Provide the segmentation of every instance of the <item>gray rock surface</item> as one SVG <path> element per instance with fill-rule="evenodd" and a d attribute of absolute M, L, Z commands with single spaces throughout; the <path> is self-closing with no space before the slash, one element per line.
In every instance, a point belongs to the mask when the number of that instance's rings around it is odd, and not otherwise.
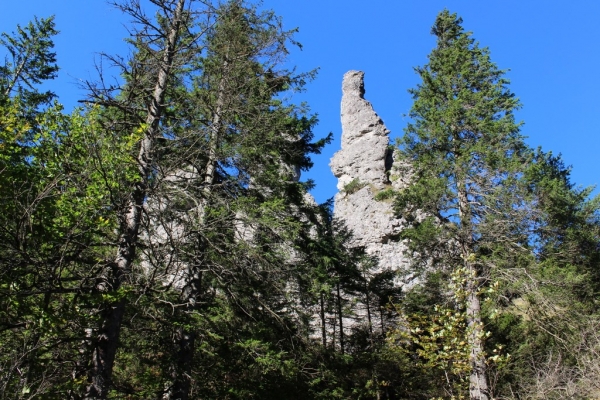
<path fill-rule="evenodd" d="M 346 185 L 355 179 L 374 185 L 377 189 L 382 189 L 388 181 L 386 174 L 386 158 L 388 158 L 389 132 L 381 119 L 375 112 L 370 102 L 364 99 L 364 73 L 360 71 L 350 71 L 345 74 L 342 87 L 343 91 L 341 110 L 342 131 L 341 150 L 336 153 L 331 160 L 330 166 L 334 174 L 338 179 L 338 190 L 342 191 Z"/>
<path fill-rule="evenodd" d="M 405 179 L 397 174 L 407 168 L 398 169 L 393 167 L 393 157 L 389 145 L 388 130 L 369 102 L 364 99 L 364 73 L 360 71 L 350 71 L 344 75 L 342 87 L 343 93 L 341 107 L 342 134 L 341 149 L 331 159 L 330 166 L 334 174 L 338 179 L 338 193 L 335 197 L 334 217 L 344 222 L 354 235 L 351 245 L 364 247 L 367 253 L 379 258 L 379 269 L 404 270 L 408 262 L 405 252 L 407 247 L 399 239 L 399 235 L 404 225 L 404 221 L 394 215 L 392 199 L 375 199 L 378 192 L 402 189 Z M 349 190 L 349 182 L 353 182 L 353 190 Z"/>

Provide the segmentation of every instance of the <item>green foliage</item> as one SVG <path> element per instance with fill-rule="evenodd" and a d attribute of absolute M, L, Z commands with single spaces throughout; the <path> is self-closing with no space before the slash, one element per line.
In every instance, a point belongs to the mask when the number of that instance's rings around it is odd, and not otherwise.
<path fill-rule="evenodd" d="M 446 325 L 460 328 L 460 318 L 449 321 L 458 309 L 448 307 L 443 282 L 461 270 L 448 266 L 460 266 L 468 272 L 464 292 L 473 309 L 480 310 L 468 323 L 478 331 L 465 332 L 466 342 L 471 348 L 480 341 L 478 352 L 489 368 L 491 361 L 502 361 L 495 385 L 496 393 L 525 393 L 536 384 L 531 363 L 539 363 L 550 354 L 565 354 L 563 366 L 574 362 L 563 346 L 578 336 L 571 328 L 579 325 L 597 289 L 591 289 L 597 281 L 589 267 L 598 265 L 598 199 L 588 200 L 589 190 L 576 189 L 569 181 L 569 171 L 558 157 L 528 148 L 519 133 L 519 124 L 514 121 L 514 113 L 521 105 L 508 88 L 504 73 L 491 62 L 488 49 L 480 47 L 461 26 L 462 20 L 445 10 L 438 17 L 432 31 L 437 38 L 437 46 L 430 55 L 428 64 L 416 69 L 423 82 L 412 90 L 414 104 L 409 115 L 412 119 L 401 142 L 400 153 L 411 163 L 412 183 L 396 197 L 396 208 L 412 225 L 401 234 L 415 254 L 414 272 L 425 274 L 425 288 L 439 284 L 435 290 L 416 289 L 406 297 L 406 306 L 418 312 L 414 327 L 399 333 L 408 335 L 418 329 L 426 337 L 416 337 L 430 367 L 443 364 L 444 348 L 435 349 L 437 334 Z M 423 321 L 422 315 L 428 315 L 427 306 L 432 306 L 442 314 Z M 501 346 L 513 356 L 507 364 L 498 351 Z M 452 353 L 453 362 L 463 359 L 464 354 Z M 460 297 L 455 287 L 449 291 Z"/>
<path fill-rule="evenodd" d="M 450 288 L 457 310 L 436 303 L 437 316 L 420 328 L 411 327 L 408 331 L 416 335 L 427 368 L 439 368 L 448 385 L 444 389 L 448 396 L 468 396 L 476 398 L 490 395 L 490 365 L 487 351 L 490 341 L 481 304 L 491 282 L 506 278 L 504 271 L 526 265 L 532 260 L 527 237 L 531 223 L 533 206 L 522 178 L 533 156 L 519 132 L 520 124 L 515 122 L 514 113 L 521 105 L 510 91 L 504 73 L 491 61 L 489 49 L 481 47 L 462 26 L 462 19 L 444 9 L 437 17 L 431 33 L 437 37 L 437 47 L 432 51 L 425 66 L 416 68 L 423 82 L 410 91 L 414 100 L 409 116 L 413 119 L 406 128 L 398 151 L 411 165 L 411 184 L 399 193 L 396 200 L 397 211 L 413 225 L 402 234 L 415 252 L 414 272 L 427 274 L 432 268 L 450 279 L 462 270 L 464 283 Z M 455 332 L 441 338 L 440 332 Z"/>
<path fill-rule="evenodd" d="M 406 308 L 403 303 L 396 304 L 400 315 L 401 325 L 388 333 L 388 349 L 399 357 L 404 356 L 414 360 L 420 375 L 429 377 L 429 396 L 458 399 L 469 398 L 469 378 L 472 368 L 470 361 L 472 352 L 469 337 L 474 328 L 468 324 L 467 311 L 467 303 L 468 293 L 465 289 L 472 278 L 469 272 L 463 268 L 457 268 L 452 273 L 449 280 L 443 285 L 443 291 L 454 293 L 446 304 L 434 304 L 432 309 L 413 311 L 413 307 Z M 504 352 L 502 343 L 497 345 L 484 355 L 489 368 L 504 369 L 511 356 Z M 491 337 L 491 332 L 482 330 L 480 334 Z"/>
<path fill-rule="evenodd" d="M 438 44 L 429 57 L 429 64 L 415 69 L 423 82 L 410 91 L 415 101 L 409 115 L 413 121 L 406 127 L 406 134 L 402 140 L 400 152 L 412 165 L 414 171 L 412 184 L 399 195 L 399 207 L 411 206 L 452 220 L 458 218 L 458 191 L 462 184 L 468 193 L 472 213 L 477 211 L 474 206 L 478 200 L 486 201 L 482 194 L 478 197 L 478 189 L 493 193 L 494 188 L 502 185 L 519 166 L 526 149 L 519 133 L 519 124 L 515 123 L 513 113 L 519 106 L 518 101 L 507 88 L 508 82 L 490 59 L 489 50 L 478 46 L 468 33 L 464 32 L 461 24 L 463 20 L 445 10 L 438 17 L 431 32 L 437 36 Z"/>
<path fill-rule="evenodd" d="M 283 31 L 277 15 L 240 1 L 229 1 L 205 13 L 189 10 L 166 82 L 159 120 L 150 125 L 147 110 L 163 60 L 159 40 L 171 24 L 165 14 L 149 26 L 133 2 L 120 4 L 123 11 L 134 12 L 142 26 L 131 42 L 134 57 L 122 65 L 125 84 L 120 93 L 92 85 L 90 106 L 67 115 L 52 94 L 35 87 L 58 73 L 51 37 L 57 33 L 52 18 L 37 20 L 0 40 L 10 55 L 0 69 L 0 364 L 0 398 L 75 398 L 88 390 L 93 348 L 103 339 L 106 325 L 120 319 L 110 343 L 116 350 L 108 398 L 328 399 L 467 397 L 469 375 L 473 370 L 471 352 L 476 349 L 496 379 L 495 393 L 533 397 L 541 386 L 551 395 L 568 392 L 573 398 L 593 398 L 598 348 L 597 305 L 600 282 L 600 198 L 589 199 L 591 189 L 575 188 L 561 158 L 525 147 L 513 116 L 519 105 L 501 71 L 462 27 L 460 18 L 445 11 L 438 16 L 433 31 L 439 41 L 426 66 L 416 69 L 423 82 L 411 92 L 415 101 L 400 152 L 411 164 L 412 185 L 399 193 L 389 187 L 375 194 L 376 201 L 392 200 L 410 226 L 401 235 L 415 263 L 406 275 L 420 278 L 420 284 L 404 292 L 394 283 L 398 273 L 378 268 L 376 259 L 351 246 L 351 233 L 332 217 L 331 202 L 317 207 L 304 200 L 311 182 L 297 182 L 298 171 L 311 168 L 311 155 L 319 153 L 332 136 L 315 141 L 312 131 L 317 121 L 305 106 L 292 104 L 285 94 L 302 89 L 315 73 L 298 74 L 284 67 L 294 31 Z M 119 271 L 116 266 L 115 253 L 127 246 L 132 266 Z M 126 224 L 136 195 L 142 212 L 137 229 Z M 344 187 L 344 193 L 353 194 L 367 185 L 356 178 Z M 152 150 L 139 158 L 149 131 Z M 467 313 L 473 299 L 480 301 L 478 313 Z M 175 2 L 159 1 L 167 15 Z"/>
<path fill-rule="evenodd" d="M 380 191 L 376 193 L 374 197 L 376 201 L 382 201 L 394 198 L 396 195 L 396 191 L 392 188 L 387 188 L 385 189 Z"/>
<path fill-rule="evenodd" d="M 367 185 L 366 184 L 366 183 L 360 181 L 359 178 L 356 178 L 344 186 L 343 191 L 348 194 L 352 194 L 358 191 Z"/>
<path fill-rule="evenodd" d="M 56 63 L 56 55 L 52 50 L 54 46 L 52 37 L 59 32 L 55 29 L 54 16 L 44 19 L 36 18 L 25 27 L 17 26 L 17 32 L 10 35 L 4 32 L 0 36 L 0 44 L 6 49 L 8 56 L 5 64 L 0 67 L 0 101 L 6 101 L 7 98 L 17 96 L 27 107 L 27 112 L 34 111 L 39 105 L 49 104 L 54 96 L 52 92 L 48 91 L 41 93 L 35 87 L 47 80 L 55 78 L 59 69 Z"/>
<path fill-rule="evenodd" d="M 98 238 L 95 231 L 88 226 L 85 215 L 96 212 L 87 208 L 90 204 L 81 204 L 81 191 L 75 190 L 70 178 L 76 175 L 61 162 L 64 138 L 71 132 L 76 132 L 72 117 L 64 115 L 59 104 L 50 104 L 53 94 L 49 92 L 41 93 L 35 87 L 45 80 L 55 78 L 57 70 L 51 37 L 55 34 L 53 18 L 36 20 L 12 35 L 3 34 L 1 41 L 8 54 L 5 64 L 0 67 L 0 154 L 0 241 L 0 346 L 4 350 L 0 354 L 0 398 L 23 398 L 47 392 L 49 398 L 62 398 L 61 391 L 71 386 L 70 370 L 59 367 L 60 362 L 75 361 L 72 338 L 80 336 L 78 331 L 83 320 L 79 312 L 84 303 L 76 294 L 87 285 L 83 277 L 89 275 L 89 268 L 97 263 L 89 244 Z"/>

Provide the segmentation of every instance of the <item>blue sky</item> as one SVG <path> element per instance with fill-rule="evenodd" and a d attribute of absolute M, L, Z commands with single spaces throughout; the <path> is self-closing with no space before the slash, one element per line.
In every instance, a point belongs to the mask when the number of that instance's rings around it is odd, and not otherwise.
<path fill-rule="evenodd" d="M 573 166 L 573 181 L 583 186 L 600 184 L 597 171 L 600 149 L 600 31 L 598 25 L 600 2 L 591 0 L 570 1 L 524 0 L 485 1 L 477 0 L 319 0 L 265 0 L 263 6 L 274 9 L 282 17 L 286 28 L 300 27 L 296 39 L 302 43 L 304 49 L 292 51 L 289 62 L 301 71 L 319 68 L 319 75 L 296 100 L 308 103 L 321 121 L 314 131 L 318 138 L 332 131 L 336 140 L 314 159 L 316 166 L 302 177 L 312 179 L 318 184 L 313 193 L 320 203 L 336 193 L 336 181 L 328 168 L 329 158 L 339 149 L 341 130 L 339 114 L 342 75 L 349 69 L 365 70 L 366 96 L 394 136 L 401 135 L 412 102 L 407 90 L 419 83 L 413 67 L 426 63 L 427 56 L 436 43 L 429 31 L 438 12 L 446 8 L 464 18 L 464 25 L 482 45 L 490 47 L 492 59 L 501 69 L 509 69 L 510 89 L 522 100 L 523 108 L 516 116 L 525 123 L 522 130 L 529 145 L 562 154 L 566 164 Z M 94 65 L 98 52 L 126 55 L 128 50 L 124 43 L 127 19 L 102 0 L 29 0 L 25 2 L 5 2 L 0 18 L 0 31 L 13 31 L 17 23 L 24 25 L 35 15 L 45 17 L 54 14 L 60 33 L 55 42 L 61 69 L 59 77 L 51 86 L 69 110 L 85 97 L 77 82 L 97 77 Z"/>

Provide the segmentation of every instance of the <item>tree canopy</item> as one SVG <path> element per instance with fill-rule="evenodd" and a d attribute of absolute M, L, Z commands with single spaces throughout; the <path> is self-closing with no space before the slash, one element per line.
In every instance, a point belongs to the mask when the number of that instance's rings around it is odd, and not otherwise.
<path fill-rule="evenodd" d="M 527 146 L 514 115 L 521 106 L 502 70 L 491 61 L 491 53 L 464 30 L 461 18 L 445 9 L 437 16 L 431 32 L 438 40 L 425 65 L 414 69 L 422 81 L 410 91 L 414 101 L 404 135 L 394 152 L 409 184 L 402 190 L 386 187 L 372 201 L 389 201 L 405 224 L 400 235 L 386 240 L 401 241 L 409 248 L 411 264 L 406 271 L 380 268 L 378 260 L 353 242 L 353 232 L 333 217 L 332 201 L 317 206 L 308 193 L 314 182 L 300 180 L 332 135 L 315 141 L 316 118 L 306 104 L 294 104 L 294 95 L 316 76 L 316 71 L 297 72 L 286 58 L 297 42 L 276 14 L 248 1 L 126 0 L 113 4 L 132 19 L 129 57 L 103 55 L 121 71 L 119 84 L 106 86 L 104 76 L 87 83 L 87 99 L 80 108 L 66 112 L 55 94 L 40 88 L 59 71 L 52 43 L 57 32 L 53 17 L 37 19 L 0 39 L 7 55 L 0 72 L 0 399 L 392 399 L 593 398 L 598 396 L 598 293 L 600 282 L 600 199 L 571 182 L 569 169 L 558 156 Z M 401 284 L 401 274 L 413 276 L 416 285 Z"/>

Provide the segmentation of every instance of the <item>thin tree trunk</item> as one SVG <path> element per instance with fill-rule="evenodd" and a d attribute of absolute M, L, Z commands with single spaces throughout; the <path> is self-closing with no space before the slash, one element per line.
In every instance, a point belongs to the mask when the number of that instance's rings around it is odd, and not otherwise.
<path fill-rule="evenodd" d="M 6 88 L 4 94 L 5 97 L 9 97 L 16 84 L 20 78 L 24 68 L 29 58 L 34 50 L 34 46 L 30 44 L 27 49 L 27 51 L 21 62 L 14 72 L 12 82 L 9 83 Z M 40 42 L 36 41 L 36 45 Z"/>
<path fill-rule="evenodd" d="M 337 338 L 336 334 L 337 336 L 337 310 L 335 310 L 334 315 L 334 316 L 332 319 L 333 323 L 332 340 L 331 345 L 332 349 L 335 349 L 336 345 Z"/>
<path fill-rule="evenodd" d="M 215 111 L 211 124 L 209 144 L 209 152 L 204 179 L 204 183 L 203 194 L 205 195 L 204 204 L 206 204 L 211 193 L 217 164 L 217 153 L 220 142 L 220 138 L 222 129 L 222 116 L 225 99 L 225 75 L 227 74 L 228 64 L 227 60 L 224 60 L 222 76 L 219 81 L 218 89 L 218 93 Z"/>
<path fill-rule="evenodd" d="M 365 281 L 364 291 L 365 289 L 366 301 L 367 315 L 369 331 L 369 341 L 371 346 L 371 350 L 374 351 L 374 345 L 373 328 L 371 310 L 371 300 L 368 285 Z M 374 383 L 376 387 L 376 399 L 379 400 L 381 399 L 381 391 L 379 387 L 379 382 L 376 369 L 375 367 L 372 371 L 372 378 Z"/>
<path fill-rule="evenodd" d="M 174 334 L 173 341 L 176 350 L 173 364 L 171 367 L 173 384 L 162 398 L 166 400 L 188 400 L 190 395 L 192 380 L 192 371 L 197 335 L 195 331 L 183 328 L 177 328 Z M 202 272 L 200 268 L 200 262 L 189 266 L 188 275 L 189 273 L 188 281 L 183 291 L 183 298 L 187 303 L 186 312 L 193 313 L 196 309 L 201 296 L 202 284 Z"/>
<path fill-rule="evenodd" d="M 374 351 L 374 345 L 373 328 L 371 310 L 371 301 L 368 286 L 365 281 L 366 306 L 367 310 L 367 315 L 369 331 L 369 340 L 371 348 L 371 351 Z M 379 400 L 381 399 L 381 393 L 379 385 L 379 381 L 376 368 L 372 369 L 372 378 L 376 388 L 376 399 Z"/>
<path fill-rule="evenodd" d="M 345 354 L 344 343 L 344 336 L 343 323 L 342 306 L 341 299 L 340 286 L 339 281 L 336 286 L 337 292 L 337 301 L 338 313 L 340 332 L 340 344 L 341 354 Z"/>
<path fill-rule="evenodd" d="M 385 332 L 384 317 L 384 313 L 383 308 L 380 304 L 379 306 L 380 318 L 381 332 L 383 336 L 385 336 Z"/>
<path fill-rule="evenodd" d="M 369 331 L 369 336 L 371 344 L 373 344 L 373 329 L 371 312 L 370 297 L 368 286 L 365 282 L 366 305 Z"/>
<path fill-rule="evenodd" d="M 487 368 L 484 355 L 483 326 L 480 315 L 481 308 L 480 305 L 480 300 L 477 293 L 478 289 L 475 278 L 472 278 L 467 284 L 467 319 L 469 332 L 468 339 L 471 348 L 470 361 L 471 367 L 469 392 L 472 400 L 489 400 L 489 390 L 487 382 L 486 370 Z"/>
<path fill-rule="evenodd" d="M 485 362 L 483 332 L 483 326 L 480 315 L 481 309 L 480 300 L 478 294 L 478 276 L 476 267 L 471 259 L 473 251 L 473 241 L 471 225 L 471 215 L 467 193 L 467 187 L 465 182 L 460 182 L 458 188 L 459 212 L 464 237 L 461 238 L 461 250 L 465 268 L 468 274 L 466 285 L 467 296 L 466 300 L 467 314 L 468 334 L 467 338 L 471 349 L 470 358 L 470 365 L 471 369 L 469 391 L 471 400 L 489 400 L 489 389 L 487 381 L 487 367 Z"/>
<path fill-rule="evenodd" d="M 173 385 L 163 398 L 167 400 L 188 400 L 191 387 L 191 366 L 193 362 L 194 354 L 194 350 L 196 339 L 196 333 L 182 328 L 178 328 L 175 333 L 175 342 L 179 347 L 176 354 L 176 359 L 177 365 L 173 365 Z"/>
<path fill-rule="evenodd" d="M 17 68 L 14 73 L 14 75 L 13 79 L 10 83 L 5 90 L 4 95 L 5 97 L 9 97 L 22 72 L 23 69 L 30 54 L 30 50 L 28 48 L 28 51 L 26 55 L 21 63 Z"/>
<path fill-rule="evenodd" d="M 324 348 L 325 348 L 327 343 L 326 330 L 325 308 L 324 303 L 324 295 L 321 291 L 320 296 L 320 309 L 321 327 L 322 343 Z"/>
<path fill-rule="evenodd" d="M 135 256 L 143 205 L 146 197 L 148 188 L 147 179 L 151 172 L 153 146 L 159 130 L 159 125 L 163 110 L 163 104 L 169 75 L 173 66 L 176 45 L 178 41 L 185 0 L 179 0 L 172 18 L 152 98 L 148 108 L 146 122 L 146 130 L 140 145 L 140 149 L 137 159 L 140 180 L 135 185 L 130 195 L 129 201 L 124 213 L 120 219 L 120 232 L 116 257 L 107 276 L 102 277 L 96 288 L 99 293 L 117 292 L 125 281 L 130 273 Z M 105 399 L 111 386 L 112 372 L 120 334 L 121 325 L 125 308 L 125 300 L 121 299 L 110 304 L 104 309 L 101 315 L 101 324 L 93 344 L 90 377 L 90 383 L 86 390 L 84 399 Z"/>

